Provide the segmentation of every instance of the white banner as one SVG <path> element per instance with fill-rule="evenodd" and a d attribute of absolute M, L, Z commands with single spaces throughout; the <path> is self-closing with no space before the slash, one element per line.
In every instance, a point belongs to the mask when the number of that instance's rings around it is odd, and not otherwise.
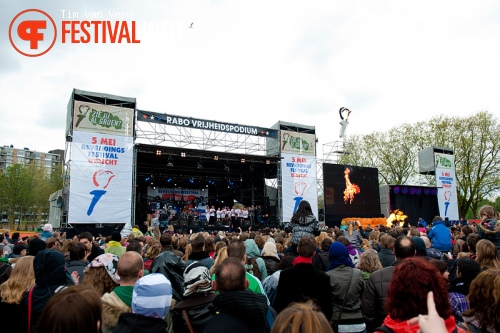
<path fill-rule="evenodd" d="M 435 153 L 435 172 L 438 190 L 438 201 L 440 216 L 444 218 L 447 217 L 451 220 L 459 220 L 458 205 L 456 187 L 456 182 L 454 162 L 454 155 Z"/>
<path fill-rule="evenodd" d="M 316 157 L 307 155 L 295 154 L 289 154 L 281 153 L 282 158 L 281 166 L 282 178 L 283 222 L 289 222 L 297 208 L 300 201 L 307 200 L 310 204 L 314 215 L 318 218 L 318 199 L 317 186 L 316 163 Z"/>
<path fill-rule="evenodd" d="M 282 153 L 291 153 L 316 156 L 315 148 L 316 146 L 316 138 L 314 134 L 300 133 L 291 131 L 281 130 L 281 149 Z"/>
<path fill-rule="evenodd" d="M 133 136 L 134 109 L 77 101 L 74 102 L 73 127 L 74 131 L 82 131 L 94 133 L 104 133 L 127 136 Z"/>
<path fill-rule="evenodd" d="M 133 158 L 133 137 L 74 131 L 71 145 L 70 170 L 70 194 L 68 218 L 68 223 L 123 223 L 131 221 L 132 178 Z"/>

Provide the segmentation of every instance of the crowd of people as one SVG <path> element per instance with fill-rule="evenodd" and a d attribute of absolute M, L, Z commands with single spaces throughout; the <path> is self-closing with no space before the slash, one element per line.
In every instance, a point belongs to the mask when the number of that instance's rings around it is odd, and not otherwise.
<path fill-rule="evenodd" d="M 96 238 L 87 231 L 69 240 L 46 224 L 42 234 L 23 239 L 6 231 L 0 235 L 0 310 L 4 318 L 0 326 L 4 331 L 37 332 L 174 332 L 269 332 L 276 333 L 309 332 L 500 332 L 500 260 L 500 230 L 497 224 L 500 215 L 490 205 L 479 209 L 481 223 L 449 226 L 438 216 L 425 227 L 387 227 L 383 225 L 362 227 L 354 220 L 339 228 L 320 228 L 308 202 L 303 200 L 285 229 L 267 228 L 251 231 L 177 234 L 171 230 L 145 235 L 136 227 L 124 238 L 117 231 L 105 238 Z"/>

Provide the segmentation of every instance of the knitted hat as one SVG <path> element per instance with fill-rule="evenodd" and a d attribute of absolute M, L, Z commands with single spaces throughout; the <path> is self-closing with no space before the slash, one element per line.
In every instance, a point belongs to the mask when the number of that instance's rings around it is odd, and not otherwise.
<path fill-rule="evenodd" d="M 198 262 L 194 262 L 185 269 L 184 276 L 184 285 L 185 289 L 184 292 L 184 296 L 190 295 L 194 293 L 198 293 L 207 292 L 212 290 L 211 279 L 209 271 L 206 267 Z"/>
<path fill-rule="evenodd" d="M 52 225 L 48 223 L 43 226 L 43 231 L 52 232 L 53 228 L 52 230 Z"/>
<path fill-rule="evenodd" d="M 131 307 L 133 313 L 150 317 L 165 318 L 169 310 L 172 299 L 172 289 L 170 281 L 162 274 L 158 273 L 153 273 L 139 279 L 136 283 L 133 290 Z"/>
<path fill-rule="evenodd" d="M 274 257 L 278 259 L 279 259 L 278 252 L 277 254 L 277 249 L 275 243 L 271 242 L 266 242 L 263 248 L 261 255 L 263 256 L 267 256 Z"/>
<path fill-rule="evenodd" d="M 85 274 L 91 267 L 104 267 L 111 278 L 116 284 L 120 284 L 120 278 L 117 272 L 117 264 L 119 259 L 116 255 L 109 253 L 105 253 L 96 257 L 84 270 Z"/>

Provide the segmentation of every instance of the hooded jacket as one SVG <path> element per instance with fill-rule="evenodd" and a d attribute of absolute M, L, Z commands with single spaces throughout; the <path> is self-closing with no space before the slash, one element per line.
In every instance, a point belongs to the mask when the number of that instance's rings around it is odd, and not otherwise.
<path fill-rule="evenodd" d="M 8 259 L 3 257 L 0 257 L 0 284 L 1 284 L 7 280 L 9 278 L 12 271 L 12 268 L 10 264 Z"/>
<path fill-rule="evenodd" d="M 167 323 L 163 318 L 148 317 L 143 315 L 131 313 L 124 313 L 120 315 L 117 325 L 113 331 L 113 333 L 166 333 Z"/>
<path fill-rule="evenodd" d="M 125 313 L 131 313 L 132 311 L 131 307 L 126 304 L 114 291 L 110 293 L 105 293 L 101 299 L 103 311 L 103 332 L 108 332 L 113 331 L 114 333 L 114 328 L 117 326 L 120 316 Z"/>
<path fill-rule="evenodd" d="M 215 315 L 207 325 L 204 332 L 209 333 L 215 332 L 220 333 L 229 332 L 233 333 L 268 332 L 270 331 L 266 318 L 269 309 L 266 297 L 247 290 L 243 291 L 233 291 L 221 293 L 215 297 L 213 304 Z"/>
<path fill-rule="evenodd" d="M 182 296 L 184 292 L 184 282 L 183 273 L 186 266 L 183 260 L 170 251 L 164 251 L 157 256 L 154 260 L 151 266 L 150 273 L 160 273 L 164 275 L 170 281 L 172 288 L 172 295 L 174 299 L 178 302 L 182 301 Z"/>
<path fill-rule="evenodd" d="M 44 307 L 48 300 L 57 292 L 63 289 L 67 279 L 64 256 L 61 252 L 50 250 L 43 250 L 38 253 L 35 258 L 34 261 L 35 285 L 32 290 L 31 313 L 30 332 L 35 332 L 36 325 Z M 28 304 L 29 292 L 24 295 L 23 304 L 28 311 Z"/>
<path fill-rule="evenodd" d="M 296 220 L 292 220 L 287 224 L 285 226 L 285 232 L 292 232 L 292 237 L 290 242 L 293 244 L 298 245 L 300 239 L 304 236 L 309 236 L 314 237 L 320 235 L 320 231 L 316 217 L 313 215 L 309 215 L 304 219 Z"/>
<path fill-rule="evenodd" d="M 478 233 L 478 234 L 481 239 L 485 239 L 489 240 L 494 243 L 497 248 L 497 250 L 500 255 L 500 230 L 497 220 L 492 220 L 488 219 L 483 221 L 479 224 Z"/>
<path fill-rule="evenodd" d="M 267 269 L 264 260 L 259 256 L 260 254 L 258 247 L 253 239 L 248 239 L 244 241 L 246 249 L 246 255 L 248 259 L 253 258 L 255 258 L 256 261 L 261 275 L 260 280 L 264 280 L 267 276 Z"/>
<path fill-rule="evenodd" d="M 449 252 L 452 248 L 451 236 L 450 231 L 445 225 L 442 220 L 436 220 L 433 224 L 428 236 L 432 241 L 432 247 L 438 249 L 443 252 Z"/>

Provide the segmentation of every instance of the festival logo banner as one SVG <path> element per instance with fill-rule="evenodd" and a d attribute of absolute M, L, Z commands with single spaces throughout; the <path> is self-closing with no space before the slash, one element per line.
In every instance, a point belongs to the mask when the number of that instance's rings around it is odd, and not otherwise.
<path fill-rule="evenodd" d="M 134 109 L 111 106 L 85 102 L 75 101 L 74 103 L 73 116 L 73 131 L 82 131 L 95 133 L 120 135 L 125 136 L 133 136 L 133 131 Z"/>
<path fill-rule="evenodd" d="M 184 203 L 192 203 L 196 200 L 202 200 L 208 197 L 208 189 L 198 189 L 176 188 L 148 187 L 147 194 L 151 197 L 158 197 L 162 200 L 166 200 L 181 201 Z"/>
<path fill-rule="evenodd" d="M 281 151 L 284 153 L 291 153 L 307 155 L 311 155 L 315 156 L 315 147 L 316 143 L 314 134 L 300 133 L 291 131 L 281 130 Z"/>
<path fill-rule="evenodd" d="M 133 137 L 74 131 L 71 146 L 71 157 L 70 166 L 71 170 L 69 207 L 68 218 L 68 223 L 123 223 L 131 221 L 132 180 L 133 155 Z"/>
<path fill-rule="evenodd" d="M 440 216 L 447 217 L 451 220 L 459 220 L 456 186 L 456 182 L 454 160 L 454 155 L 447 154 L 435 153 L 435 172 L 438 190 L 438 201 Z"/>
<path fill-rule="evenodd" d="M 316 160 L 315 156 L 296 154 L 290 154 L 285 153 L 281 154 L 283 159 L 281 163 L 282 181 L 283 221 L 288 223 L 295 212 L 301 200 L 307 200 L 310 204 L 314 215 L 318 218 L 318 198 L 317 187 Z"/>

